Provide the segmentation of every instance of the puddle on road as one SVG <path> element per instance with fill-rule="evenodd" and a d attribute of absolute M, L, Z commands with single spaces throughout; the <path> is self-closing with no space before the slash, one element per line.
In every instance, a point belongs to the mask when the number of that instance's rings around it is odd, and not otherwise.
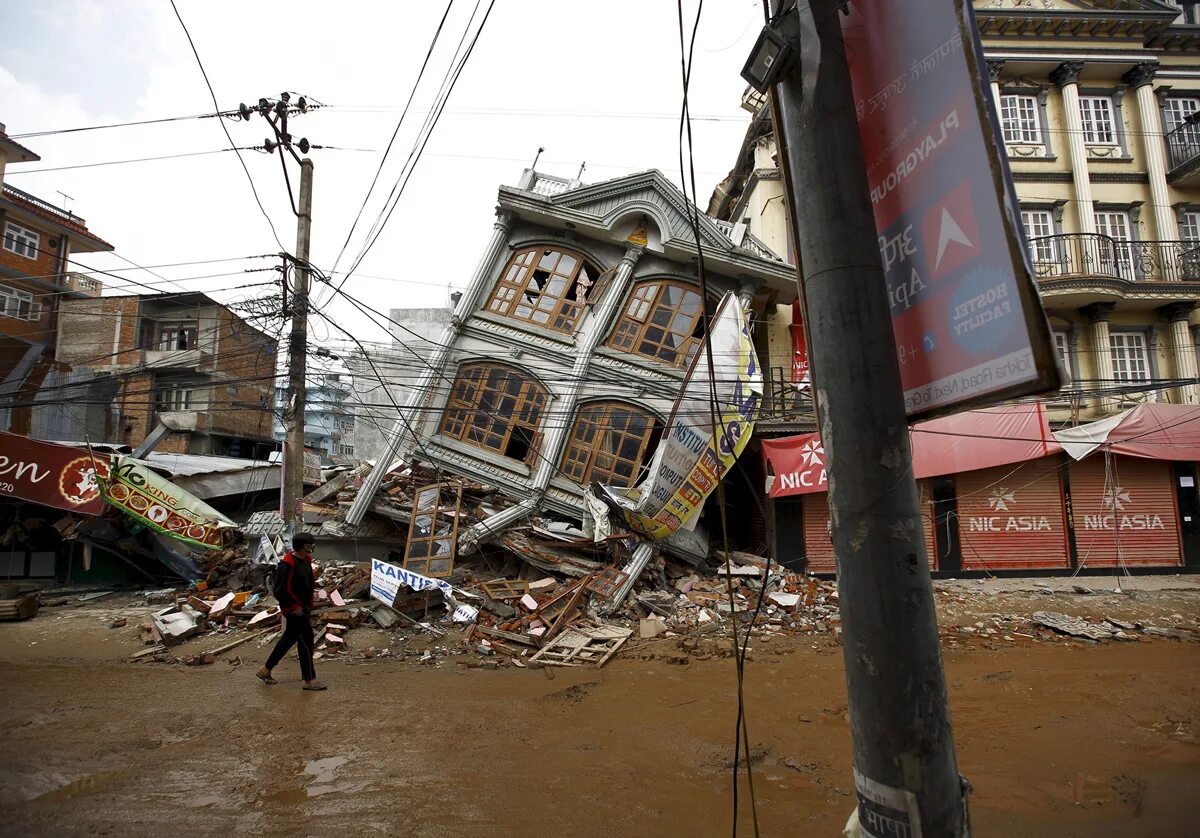
<path fill-rule="evenodd" d="M 333 782 L 338 769 L 349 761 L 347 757 L 336 756 L 308 762 L 304 770 L 305 775 L 314 775 L 311 783 L 307 788 L 307 797 L 315 797 L 333 792 L 356 790 L 353 784 L 343 783 L 338 785 Z"/>
<path fill-rule="evenodd" d="M 335 783 L 337 771 L 348 762 L 349 758 L 342 756 L 336 756 L 311 761 L 306 764 L 302 773 L 307 783 L 305 787 L 280 790 L 264 796 L 265 800 L 274 803 L 292 804 L 301 802 L 306 799 L 336 792 L 346 792 L 360 790 L 363 784 L 343 783 Z"/>
<path fill-rule="evenodd" d="M 94 793 L 105 784 L 122 775 L 125 772 L 118 770 L 112 770 L 92 774 L 71 782 L 61 787 L 42 794 L 32 799 L 30 803 L 39 803 L 60 802 L 76 796 Z"/>
<path fill-rule="evenodd" d="M 349 761 L 347 757 L 335 756 L 311 761 L 306 764 L 304 771 L 305 775 L 314 775 L 312 782 L 316 784 L 326 784 L 332 782 L 337 769 Z"/>

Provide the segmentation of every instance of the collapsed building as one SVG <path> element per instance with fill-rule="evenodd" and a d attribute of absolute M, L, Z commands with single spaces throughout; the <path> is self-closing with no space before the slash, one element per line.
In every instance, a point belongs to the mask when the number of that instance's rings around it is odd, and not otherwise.
<path fill-rule="evenodd" d="M 589 185 L 526 169 L 516 187 L 500 187 L 495 229 L 440 341 L 408 344 L 421 368 L 389 436 L 385 455 L 339 518 L 348 532 L 361 523 L 392 462 L 400 460 L 491 486 L 515 502 L 456 530 L 460 545 L 471 547 L 538 512 L 586 522 L 589 485 L 631 488 L 643 477 L 686 381 L 689 366 L 704 344 L 703 309 L 711 315 L 724 294 L 734 293 L 752 322 L 767 310 L 796 300 L 795 269 L 738 224 L 721 223 L 699 212 L 659 171 L 651 170 Z M 682 529 L 662 545 L 671 552 L 696 560 L 709 554 L 703 519 L 692 533 Z M 761 491 L 761 474 L 740 483 L 748 495 Z M 705 275 L 708 298 L 702 301 L 700 269 Z M 714 357 L 717 373 L 728 358 Z"/>

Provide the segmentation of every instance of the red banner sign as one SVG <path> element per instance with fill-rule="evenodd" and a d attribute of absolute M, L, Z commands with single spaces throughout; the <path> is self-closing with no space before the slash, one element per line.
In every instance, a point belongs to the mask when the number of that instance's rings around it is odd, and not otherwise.
<path fill-rule="evenodd" d="M 842 22 L 851 73 L 880 251 L 890 300 L 895 343 L 909 417 L 946 413 L 963 404 L 990 404 L 1015 396 L 1057 389 L 1059 380 L 1047 322 L 1027 261 L 1005 156 L 992 126 L 992 104 L 981 76 L 982 52 L 978 44 L 969 3 L 946 0 L 910 0 L 904 3 L 856 1 Z"/>
<path fill-rule="evenodd" d="M 68 511 L 97 516 L 104 508 L 96 478 L 108 476 L 109 455 L 97 452 L 92 456 L 85 450 L 37 440 L 0 431 L 0 498 L 7 496 Z"/>

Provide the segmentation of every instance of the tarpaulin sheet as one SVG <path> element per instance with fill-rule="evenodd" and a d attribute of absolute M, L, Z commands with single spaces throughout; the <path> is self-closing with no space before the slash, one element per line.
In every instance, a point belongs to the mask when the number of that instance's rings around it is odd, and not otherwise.
<path fill-rule="evenodd" d="M 1101 447 L 1118 454 L 1149 459 L 1188 461 L 1200 461 L 1200 407 L 1192 405 L 1180 405 L 1151 403 L 1140 405 L 1121 414 L 1074 428 L 1063 429 L 1055 433 L 1055 437 L 1070 456 L 1077 460 L 1082 459 Z"/>
<path fill-rule="evenodd" d="M 1051 432 L 1042 404 L 1038 402 L 975 410 L 919 423 L 910 429 L 914 474 L 919 479 L 1023 462 L 1059 453 L 1063 449 Z M 816 433 L 762 442 L 767 468 L 767 490 L 771 498 L 825 491 L 827 487 L 826 458 L 820 435 Z"/>

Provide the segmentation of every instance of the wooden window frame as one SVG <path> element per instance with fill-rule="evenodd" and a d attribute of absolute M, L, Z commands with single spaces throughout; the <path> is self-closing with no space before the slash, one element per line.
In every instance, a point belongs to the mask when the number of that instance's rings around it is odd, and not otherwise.
<path fill-rule="evenodd" d="M 582 405 L 573 423 L 559 468 L 560 474 L 581 485 L 588 485 L 594 481 L 625 489 L 634 485 L 646 460 L 652 455 L 657 436 L 661 436 L 663 424 L 654 413 L 638 405 L 619 401 L 594 401 Z M 648 420 L 644 430 L 639 437 L 630 432 L 628 420 L 624 427 L 613 427 L 612 416 L 618 410 Z M 629 440 L 637 440 L 638 450 L 633 458 L 622 456 L 620 450 Z M 621 474 L 618 470 L 621 464 L 628 465 L 629 474 Z M 608 458 L 612 464 L 604 466 L 604 458 Z M 609 445 L 601 444 L 607 436 Z"/>
<path fill-rule="evenodd" d="M 1130 384 L 1150 383 L 1153 379 L 1153 370 L 1151 366 L 1149 348 L 1146 334 L 1141 331 L 1126 331 L 1114 330 L 1109 333 L 1109 347 L 1113 370 L 1113 377 L 1116 382 Z M 1135 373 L 1144 371 L 1144 377 L 1135 377 Z M 1142 367 L 1141 371 L 1134 371 L 1135 366 Z"/>
<path fill-rule="evenodd" d="M 198 325 L 193 321 L 174 322 L 160 323 L 157 328 L 155 345 L 158 351 L 186 351 L 198 348 Z M 183 347 L 169 346 L 164 348 L 163 343 L 165 338 L 169 335 L 174 335 L 173 343 L 177 343 L 179 335 L 190 332 L 190 339 L 187 346 Z"/>
<path fill-rule="evenodd" d="M 528 463 L 535 460 L 541 438 L 539 428 L 550 398 L 548 389 L 533 376 L 517 368 L 497 363 L 478 362 L 461 365 L 455 378 L 439 428 L 439 433 L 470 445 Z M 495 372 L 502 375 L 498 382 L 494 377 Z M 516 388 L 508 387 L 509 382 L 516 382 Z"/>
<path fill-rule="evenodd" d="M 444 578 L 452 575 L 456 554 L 456 546 L 463 485 L 456 483 L 440 483 L 418 487 L 414 491 L 410 525 L 404 554 L 403 567 L 430 578 Z"/>
<path fill-rule="evenodd" d="M 573 332 L 587 299 L 587 289 L 594 284 L 600 273 L 583 255 L 575 251 L 550 245 L 537 245 L 517 249 L 506 264 L 485 307 L 486 311 L 568 335 Z M 568 272 L 559 271 L 564 258 L 574 259 L 575 264 Z M 557 256 L 548 272 L 542 265 L 549 255 Z M 557 281 L 562 283 L 561 293 L 553 294 L 548 289 Z M 545 284 L 538 288 L 539 272 L 545 276 Z"/>
<path fill-rule="evenodd" d="M 704 301 L 698 288 L 684 281 L 667 278 L 649 278 L 638 282 L 633 287 L 607 343 L 610 348 L 647 358 L 679 368 L 686 368 L 702 346 L 703 336 L 701 332 Z M 684 333 L 671 328 L 678 316 L 685 314 L 682 310 L 687 294 L 692 294 L 700 301 L 687 332 L 687 336 L 678 347 L 670 347 L 664 342 L 668 334 L 678 336 Z M 683 292 L 678 305 L 665 309 L 670 313 L 668 326 L 655 322 L 663 305 L 662 296 L 666 288 L 673 288 Z M 653 331 L 662 333 L 660 337 L 653 337 Z M 674 358 L 668 357 L 666 353 L 675 354 Z"/>
<path fill-rule="evenodd" d="M 41 300 L 35 301 L 33 293 L 7 285 L 0 285 L 0 315 L 29 322 L 35 322 L 41 319 Z"/>
<path fill-rule="evenodd" d="M 1112 95 L 1080 95 L 1079 100 L 1080 116 L 1085 144 L 1092 145 L 1116 146 L 1120 145 L 1117 127 L 1117 108 Z"/>

